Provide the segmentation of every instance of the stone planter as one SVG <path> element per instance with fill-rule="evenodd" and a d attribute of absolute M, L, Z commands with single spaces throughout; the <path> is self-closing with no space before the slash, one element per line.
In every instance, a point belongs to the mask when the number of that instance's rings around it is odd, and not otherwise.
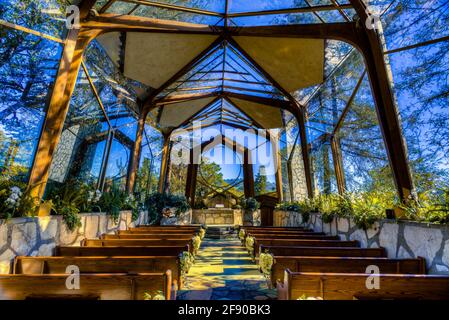
<path fill-rule="evenodd" d="M 247 210 L 243 210 L 243 225 L 246 226 L 260 226 L 261 224 L 261 215 L 260 210 L 252 211 Z"/>
<path fill-rule="evenodd" d="M 132 215 L 131 211 L 121 211 L 118 221 L 113 221 L 110 216 L 104 213 L 84 213 L 80 214 L 81 222 L 81 226 L 72 231 L 68 230 L 61 216 L 27 217 L 14 218 L 7 220 L 0 220 L 0 274 L 10 273 L 12 261 L 16 255 L 31 256 L 51 256 L 55 247 L 59 245 L 72 246 L 79 246 L 81 241 L 86 238 L 96 238 L 105 233 L 113 234 L 118 230 L 124 230 L 135 225 L 132 221 Z M 136 222 L 144 221 L 144 212 Z"/>
<path fill-rule="evenodd" d="M 411 258 L 422 257 L 426 259 L 427 272 L 430 274 L 440 274 L 449 275 L 449 225 L 445 225 L 407 221 L 397 221 L 389 219 L 381 220 L 374 223 L 368 230 L 359 229 L 352 219 L 348 218 L 336 218 L 330 223 L 323 223 L 320 213 L 312 213 L 309 221 L 302 225 L 317 231 L 323 231 L 331 235 L 337 235 L 343 240 L 356 240 L 360 242 L 360 246 L 369 248 L 380 247 L 384 247 L 389 258 Z M 276 226 L 294 227 L 299 225 L 297 219 L 293 218 L 296 214 L 290 212 L 275 210 Z"/>
<path fill-rule="evenodd" d="M 170 215 L 166 216 L 163 216 L 160 223 L 162 225 L 188 225 L 192 223 L 192 210 L 189 210 L 185 212 L 178 215 L 178 217 L 175 213 L 177 208 L 170 208 Z"/>

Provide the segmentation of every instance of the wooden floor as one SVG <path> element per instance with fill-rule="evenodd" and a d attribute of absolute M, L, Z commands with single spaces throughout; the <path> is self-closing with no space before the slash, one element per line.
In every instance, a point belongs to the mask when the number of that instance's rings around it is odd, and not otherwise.
<path fill-rule="evenodd" d="M 201 248 L 194 265 L 190 270 L 184 290 L 178 291 L 177 300 L 264 300 L 277 299 L 276 289 L 268 289 L 267 282 L 264 277 L 259 271 L 257 265 L 252 261 L 244 247 L 242 247 L 239 240 L 229 239 L 223 239 L 219 240 L 211 239 L 204 239 L 202 243 Z"/>

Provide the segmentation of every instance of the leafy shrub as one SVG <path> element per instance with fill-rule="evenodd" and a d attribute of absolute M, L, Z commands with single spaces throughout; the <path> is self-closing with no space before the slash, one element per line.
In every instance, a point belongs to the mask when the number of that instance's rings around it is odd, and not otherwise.
<path fill-rule="evenodd" d="M 151 223 L 159 224 L 162 217 L 162 212 L 164 208 L 169 207 L 176 207 L 177 209 L 175 214 L 179 215 L 189 210 L 190 206 L 185 196 L 181 196 L 168 194 L 164 193 L 155 193 L 150 195 L 146 201 L 146 206 L 148 209 L 148 215 Z"/>
<path fill-rule="evenodd" d="M 81 220 L 79 215 L 82 204 L 84 200 L 84 190 L 78 186 L 72 186 L 67 184 L 58 190 L 53 190 L 51 194 L 47 197 L 53 202 L 53 210 L 57 215 L 61 215 L 68 229 L 72 231 L 81 226 Z"/>
<path fill-rule="evenodd" d="M 254 198 L 251 197 L 247 198 L 242 198 L 241 201 L 241 207 L 245 210 L 253 212 L 259 209 L 260 207 L 260 203 Z"/>
<path fill-rule="evenodd" d="M 449 224 L 449 187 L 448 187 L 434 191 L 423 192 L 419 196 L 419 201 L 418 201 L 411 197 L 398 206 L 405 211 L 407 218 L 419 221 L 444 224 Z"/>
<path fill-rule="evenodd" d="M 99 204 L 100 208 L 109 214 L 116 223 L 120 216 L 120 212 L 125 206 L 125 201 L 127 194 L 116 187 L 112 187 L 110 191 L 103 193 Z"/>

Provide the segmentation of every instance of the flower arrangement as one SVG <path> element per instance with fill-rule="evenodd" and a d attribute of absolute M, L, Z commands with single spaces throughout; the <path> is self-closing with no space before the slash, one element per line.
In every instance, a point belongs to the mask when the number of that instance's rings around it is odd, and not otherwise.
<path fill-rule="evenodd" d="M 193 264 L 194 260 L 194 258 L 189 251 L 185 251 L 181 253 L 179 257 L 180 263 L 180 267 L 182 276 L 185 277 L 188 272 Z"/>
<path fill-rule="evenodd" d="M 20 204 L 20 201 L 23 194 L 20 188 L 16 186 L 14 186 L 10 188 L 10 193 L 9 197 L 5 200 L 5 204 L 7 208 L 11 209 L 12 211 L 16 211 Z"/>
<path fill-rule="evenodd" d="M 272 254 L 268 252 L 264 252 L 259 255 L 259 267 L 261 271 L 268 281 L 269 280 L 270 280 L 272 267 L 274 263 L 274 258 Z M 267 282 L 271 285 L 271 281 Z"/>
<path fill-rule="evenodd" d="M 206 233 L 206 230 L 204 228 L 200 228 L 199 233 L 198 231 L 198 235 L 202 241 L 202 239 L 203 239 Z"/>
<path fill-rule="evenodd" d="M 153 294 L 153 295 L 148 292 L 144 292 L 144 300 L 165 300 L 165 297 L 162 291 L 158 291 Z"/>
<path fill-rule="evenodd" d="M 245 234 L 246 236 L 245 230 L 242 228 L 240 228 L 238 235 L 239 239 L 242 241 L 242 245 L 244 240 L 245 238 Z"/>
<path fill-rule="evenodd" d="M 311 296 L 309 297 L 305 294 L 301 295 L 297 300 L 324 300 L 320 297 L 311 297 Z"/>
<path fill-rule="evenodd" d="M 192 238 L 192 243 L 194 251 L 195 256 L 196 255 L 200 247 L 201 243 L 201 239 L 199 235 L 197 235 Z"/>
<path fill-rule="evenodd" d="M 248 252 L 251 256 L 252 257 L 254 257 L 254 248 L 255 238 L 253 237 L 247 236 L 245 242 L 246 250 L 247 248 Z"/>

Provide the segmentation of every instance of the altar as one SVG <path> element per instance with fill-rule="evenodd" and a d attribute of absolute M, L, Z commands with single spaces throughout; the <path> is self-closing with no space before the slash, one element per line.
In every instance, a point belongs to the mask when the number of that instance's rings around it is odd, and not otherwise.
<path fill-rule="evenodd" d="M 214 208 L 202 209 L 197 209 L 193 210 L 192 217 L 192 223 L 195 224 L 217 225 L 242 225 L 243 216 L 241 209 L 235 209 L 219 207 Z"/>

